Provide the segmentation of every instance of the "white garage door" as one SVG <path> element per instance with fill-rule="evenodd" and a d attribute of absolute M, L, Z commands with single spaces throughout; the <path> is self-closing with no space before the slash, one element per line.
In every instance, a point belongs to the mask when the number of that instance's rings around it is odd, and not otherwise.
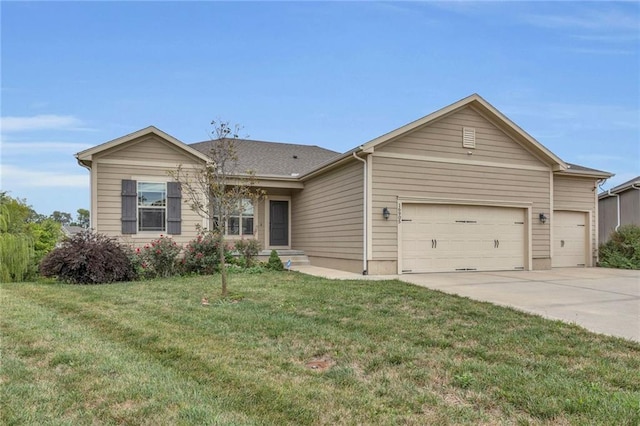
<path fill-rule="evenodd" d="M 552 219 L 553 223 L 554 241 L 554 245 L 552 267 L 584 267 L 586 263 L 586 257 L 587 251 L 586 247 L 587 228 L 587 214 L 582 212 L 559 211 L 555 211 Z"/>
<path fill-rule="evenodd" d="M 402 207 L 401 241 L 402 247 L 402 272 L 407 273 L 461 271 L 474 270 L 480 271 L 524 269 L 526 232 L 524 209 L 495 207 L 451 205 L 432 205 L 405 203 Z"/>

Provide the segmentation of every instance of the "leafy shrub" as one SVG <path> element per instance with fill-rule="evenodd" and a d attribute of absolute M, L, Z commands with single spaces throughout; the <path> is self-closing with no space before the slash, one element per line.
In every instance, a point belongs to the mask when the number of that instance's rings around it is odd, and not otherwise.
<path fill-rule="evenodd" d="M 46 254 L 54 248 L 61 235 L 61 225 L 50 219 L 43 219 L 23 200 L 10 198 L 5 192 L 0 191 L 0 282 L 24 281 L 32 279 L 37 275 L 40 262 Z"/>
<path fill-rule="evenodd" d="M 185 273 L 206 274 L 212 274 L 219 270 L 219 259 L 218 248 L 220 243 L 218 234 L 209 232 L 207 233 L 201 233 L 196 239 L 189 242 L 185 248 L 184 256 L 182 260 L 183 269 Z M 225 259 L 228 261 L 231 257 L 231 252 L 225 247 Z"/>
<path fill-rule="evenodd" d="M 47 254 L 40 263 L 40 273 L 46 277 L 57 277 L 58 280 L 75 284 L 98 284 L 132 280 L 136 278 L 134 267 L 127 253 L 127 249 L 113 239 L 101 234 L 85 231 L 65 240 L 61 245 Z"/>
<path fill-rule="evenodd" d="M 268 261 L 266 265 L 265 266 L 268 270 L 279 271 L 283 271 L 284 267 L 282 262 L 279 257 L 276 250 L 272 250 Z"/>
<path fill-rule="evenodd" d="M 620 227 L 617 231 L 612 234 L 610 240 L 599 246 L 599 255 L 600 259 L 599 266 L 606 267 L 624 269 L 640 269 L 640 226 L 634 225 L 626 225 Z"/>
<path fill-rule="evenodd" d="M 235 249 L 240 255 L 243 260 L 243 266 L 246 268 L 252 268 L 255 264 L 255 258 L 258 254 L 260 250 L 260 244 L 258 240 L 254 239 L 250 239 L 244 240 L 235 241 Z"/>
<path fill-rule="evenodd" d="M 161 235 L 159 238 L 141 248 L 136 248 L 136 254 L 138 258 L 138 264 L 143 273 L 142 275 L 147 278 L 162 277 L 169 277 L 177 274 L 178 270 L 178 266 L 177 257 L 183 249 L 178 244 L 169 237 Z"/>
<path fill-rule="evenodd" d="M 31 276 L 33 276 L 37 273 L 39 264 L 46 254 L 53 250 L 62 236 L 61 225 L 51 219 L 45 219 L 38 223 L 29 223 L 28 226 L 29 233 L 33 236 L 34 254 L 31 267 L 32 272 Z"/>

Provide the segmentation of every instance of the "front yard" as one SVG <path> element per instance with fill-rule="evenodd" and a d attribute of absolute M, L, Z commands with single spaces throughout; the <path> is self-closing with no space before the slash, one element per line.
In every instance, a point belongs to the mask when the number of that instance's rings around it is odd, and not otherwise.
<path fill-rule="evenodd" d="M 232 274 L 229 299 L 219 300 L 219 277 L 192 277 L 95 286 L 76 286 L 46 283 L 2 284 L 1 301 L 2 362 L 1 369 L 1 422 L 5 424 L 502 424 L 640 424 L 640 344 L 593 334 L 578 327 L 393 281 L 334 281 L 293 273 Z M 201 305 L 202 296 L 209 297 L 209 306 Z"/>

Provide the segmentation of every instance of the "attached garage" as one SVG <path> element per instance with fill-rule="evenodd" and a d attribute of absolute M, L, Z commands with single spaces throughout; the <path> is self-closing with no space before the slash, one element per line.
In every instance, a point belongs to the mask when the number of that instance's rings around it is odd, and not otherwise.
<path fill-rule="evenodd" d="M 587 218 L 588 214 L 584 212 L 566 211 L 555 211 L 553 217 L 553 227 L 554 239 L 552 267 L 587 267 L 588 249 L 587 245 L 589 230 Z"/>
<path fill-rule="evenodd" d="M 403 273 L 467 271 L 523 270 L 527 265 L 527 209 L 521 208 L 462 205 L 402 203 L 400 225 L 401 269 Z"/>

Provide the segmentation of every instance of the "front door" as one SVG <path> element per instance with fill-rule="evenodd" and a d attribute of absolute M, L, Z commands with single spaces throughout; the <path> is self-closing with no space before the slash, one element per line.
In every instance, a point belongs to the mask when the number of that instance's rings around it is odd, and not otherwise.
<path fill-rule="evenodd" d="M 288 201 L 275 200 L 271 200 L 269 206 L 269 216 L 270 220 L 269 229 L 269 242 L 270 246 L 289 246 L 289 237 L 288 233 L 289 227 L 289 208 Z"/>

